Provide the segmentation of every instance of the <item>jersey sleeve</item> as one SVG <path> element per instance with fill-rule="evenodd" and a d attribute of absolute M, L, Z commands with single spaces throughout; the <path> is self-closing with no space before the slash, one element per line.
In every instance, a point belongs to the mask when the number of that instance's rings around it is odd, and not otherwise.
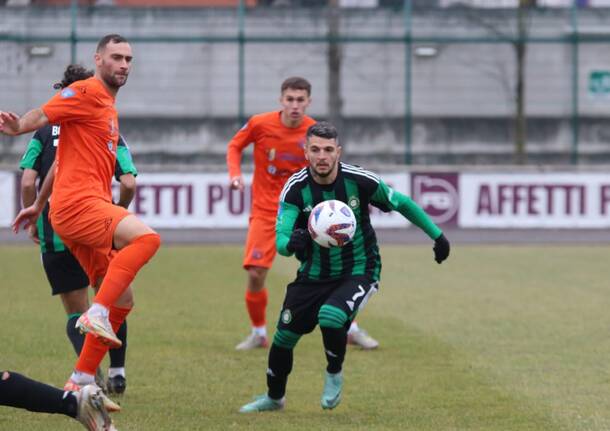
<path fill-rule="evenodd" d="M 115 166 L 115 180 L 120 181 L 120 176 L 127 174 L 131 174 L 137 177 L 138 173 L 133 160 L 129 148 L 121 134 L 119 136 L 119 140 L 117 146 L 117 156 Z"/>
<path fill-rule="evenodd" d="M 383 180 L 379 179 L 378 185 L 375 191 L 371 197 L 371 204 L 387 212 L 392 210 L 397 211 L 412 223 L 421 229 L 432 239 L 438 238 L 442 233 L 441 229 L 433 222 L 423 209 L 407 196 L 389 187 Z"/>
<path fill-rule="evenodd" d="M 286 183 L 280 195 L 276 224 L 276 248 L 279 254 L 286 256 L 293 255 L 286 248 L 297 220 L 301 212 L 302 202 L 299 194 L 292 185 L 290 179 Z"/>
<path fill-rule="evenodd" d="M 226 157 L 228 170 L 230 178 L 233 178 L 241 175 L 241 159 L 243 150 L 254 140 L 254 135 L 255 123 L 251 117 L 246 124 L 237 132 L 228 144 Z"/>
<path fill-rule="evenodd" d="M 40 172 L 42 151 L 43 146 L 42 143 L 42 137 L 40 131 L 36 131 L 36 132 L 33 136 L 29 142 L 26 150 L 19 164 L 19 168 L 23 170 L 26 169 L 32 169 Z"/>
<path fill-rule="evenodd" d="M 42 109 L 51 124 L 54 124 L 69 121 L 77 121 L 86 119 L 91 116 L 92 109 L 95 103 L 95 96 L 87 92 L 85 87 L 82 87 L 82 83 L 76 86 L 75 83 L 55 94 L 47 103 L 42 106 Z"/>

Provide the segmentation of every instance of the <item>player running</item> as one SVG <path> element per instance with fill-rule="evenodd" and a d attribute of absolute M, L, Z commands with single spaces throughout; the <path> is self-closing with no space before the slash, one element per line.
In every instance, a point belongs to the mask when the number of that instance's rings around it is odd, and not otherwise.
<path fill-rule="evenodd" d="M 302 335 L 310 333 L 319 324 L 321 330 L 327 363 L 321 406 L 325 409 L 334 409 L 341 400 L 343 381 L 342 367 L 346 353 L 347 329 L 350 323 L 378 289 L 381 269 L 381 262 L 375 232 L 370 222 L 369 203 L 387 213 L 395 209 L 435 241 L 434 250 L 435 259 L 439 264 L 448 257 L 450 249 L 449 243 L 441 231 L 420 207 L 408 197 L 392 189 L 377 175 L 359 167 L 339 162 L 341 148 L 338 144 L 336 129 L 330 123 L 320 122 L 308 129 L 305 155 L 310 165 L 289 178 L 281 193 L 276 230 L 277 251 L 284 256 L 297 255 L 301 263 L 296 279 L 288 285 L 282 309 L 268 358 L 267 379 L 268 392 L 240 409 L 244 413 L 282 409 L 284 405 L 287 380 L 293 366 L 293 350 Z M 352 241 L 341 248 L 322 248 L 312 240 L 307 229 L 307 223 L 310 212 L 318 203 L 331 199 L 339 200 L 349 205 L 356 217 L 357 229 Z"/>
<path fill-rule="evenodd" d="M 242 153 L 247 146 L 254 142 L 254 170 L 252 182 L 252 203 L 244 255 L 243 267 L 247 272 L 247 285 L 245 300 L 252 327 L 251 334 L 235 347 L 238 351 L 268 346 L 266 326 L 266 310 L 268 299 L 268 293 L 264 283 L 275 256 L 275 223 L 278 206 L 278 198 L 287 178 L 295 172 L 307 165 L 303 152 L 306 130 L 316 122 L 305 113 L 311 102 L 311 84 L 303 77 L 291 77 L 282 82 L 280 100 L 281 110 L 254 115 L 237 133 L 228 144 L 227 155 L 227 162 L 232 189 L 244 190 L 244 181 L 240 169 Z M 350 341 L 366 349 L 372 349 L 378 347 L 378 342 L 355 324 L 351 329 Z"/>
<path fill-rule="evenodd" d="M 43 267 L 52 290 L 52 295 L 59 295 L 68 317 L 66 328 L 67 336 L 78 356 L 81 352 L 85 337 L 75 327 L 76 321 L 89 307 L 87 287 L 96 281 L 89 281 L 86 274 L 60 238 L 54 231 L 48 218 L 49 205 L 47 204 L 37 222 L 31 225 L 28 232 L 33 241 L 40 244 Z M 23 171 L 21 182 L 21 192 L 23 208 L 33 204 L 37 196 L 36 180 L 41 187 L 54 160 L 59 139 L 60 125 L 47 125 L 36 131 L 29 143 L 27 149 L 20 162 L 20 167 Z M 98 372 L 96 381 L 107 389 L 109 393 L 121 394 L 126 390 L 125 368 L 127 325 L 125 320 L 116 335 L 122 342 L 122 347 L 109 350 L 110 366 L 108 373 L 108 380 L 104 383 Z M 118 204 L 127 209 L 135 193 L 135 178 L 137 172 L 128 149 L 122 137 L 119 136 L 115 174 L 115 179 L 120 182 L 120 196 Z M 90 78 L 95 73 L 79 65 L 73 64 L 67 67 L 61 82 L 53 85 L 56 90 L 66 88 L 74 82 Z"/>
<path fill-rule="evenodd" d="M 57 149 L 56 171 L 51 168 L 34 204 L 20 212 L 12 225 L 16 233 L 24 221 L 26 227 L 35 222 L 42 211 L 54 187 L 49 214 L 52 226 L 79 262 L 91 280 L 101 283 L 92 305 L 77 321 L 77 327 L 88 334 L 74 371 L 64 387 L 69 390 L 93 383 L 95 371 L 109 347 L 118 347 L 122 344 L 115 334 L 133 307 L 133 296 L 130 285 L 136 274 L 152 257 L 160 247 L 160 236 L 127 210 L 112 203 L 111 181 L 115 166 L 119 131 L 118 116 L 114 105 L 117 92 L 127 81 L 133 58 L 130 44 L 121 35 L 111 34 L 102 38 L 98 44 L 95 55 L 96 68 L 94 77 L 74 83 L 61 91 L 42 107 L 29 112 L 21 118 L 13 113 L 0 111 L 0 131 L 10 135 L 16 135 L 36 130 L 50 123 L 61 125 L 61 144 Z"/>

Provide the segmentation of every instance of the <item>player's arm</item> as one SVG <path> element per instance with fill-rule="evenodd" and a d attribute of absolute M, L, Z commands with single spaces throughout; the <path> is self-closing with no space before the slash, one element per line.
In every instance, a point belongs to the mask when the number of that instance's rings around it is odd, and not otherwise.
<path fill-rule="evenodd" d="M 0 111 L 0 132 L 1 132 L 10 136 L 14 136 L 33 131 L 38 129 L 48 124 L 49 123 L 49 119 L 41 108 L 37 108 L 28 112 L 21 117 L 14 113 L 10 112 Z"/>
<path fill-rule="evenodd" d="M 412 223 L 424 231 L 431 239 L 435 239 L 442 234 L 441 229 L 436 225 L 422 208 L 410 198 L 388 186 L 383 180 L 379 179 L 379 183 L 374 193 L 371 198 L 371 203 L 384 211 L 397 211 Z"/>
<path fill-rule="evenodd" d="M 24 228 L 28 228 L 33 224 L 35 224 L 37 219 L 40 215 L 45 206 L 48 201 L 52 191 L 56 165 L 56 161 L 54 161 L 50 168 L 46 177 L 33 204 L 21 210 L 16 217 L 12 224 L 13 231 L 16 233 L 19 231 L 21 223 L 24 223 Z"/>
<path fill-rule="evenodd" d="M 42 138 L 40 134 L 40 129 L 34 135 L 28 144 L 26 151 L 20 161 L 19 167 L 22 171 L 21 184 L 21 199 L 23 208 L 30 206 L 34 203 L 37 195 L 36 182 L 39 176 L 39 172 L 41 168 L 42 144 Z M 36 224 L 32 224 L 28 230 L 29 237 L 36 243 L 39 243 L 39 239 Z"/>
<path fill-rule="evenodd" d="M 136 189 L 136 177 L 138 173 L 128 147 L 122 137 L 120 136 L 117 148 L 117 158 L 115 166 L 115 179 L 120 182 L 119 191 L 119 200 L 117 204 L 127 209 L 135 195 Z"/>
<path fill-rule="evenodd" d="M 389 187 L 383 180 L 379 179 L 379 183 L 374 193 L 371 198 L 371 203 L 383 210 L 396 210 L 412 223 L 424 231 L 429 237 L 435 241 L 434 249 L 435 259 L 439 264 L 448 257 L 450 248 L 449 243 L 442 231 L 431 219 L 423 209 L 409 197 Z"/>
<path fill-rule="evenodd" d="M 242 154 L 244 150 L 254 139 L 254 124 L 251 118 L 234 136 L 230 141 L 228 145 L 226 158 L 230 181 L 230 187 L 234 189 L 244 190 L 244 183 L 241 170 L 241 164 Z"/>
<path fill-rule="evenodd" d="M 127 209 L 132 201 L 135 195 L 136 187 L 136 180 L 134 174 L 123 174 L 119 180 L 120 184 L 119 189 L 119 200 L 116 204 Z"/>
<path fill-rule="evenodd" d="M 36 198 L 37 193 L 36 188 L 36 181 L 38 177 L 41 166 L 42 144 L 42 138 L 39 131 L 37 131 L 29 142 L 25 152 L 20 161 L 19 167 L 22 171 L 21 188 L 22 206 L 27 207 L 33 204 Z"/>
<path fill-rule="evenodd" d="M 295 224 L 301 210 L 296 205 L 284 201 L 280 201 L 276 223 L 276 248 L 279 254 L 286 256 L 291 256 L 294 252 L 294 250 L 289 250 L 288 244 L 289 244 L 291 237 L 293 233 Z"/>
<path fill-rule="evenodd" d="M 38 177 L 38 172 L 33 169 L 24 169 L 22 173 L 21 182 L 21 199 L 23 208 L 30 206 L 35 202 L 37 194 L 36 189 L 36 181 Z"/>
<path fill-rule="evenodd" d="M 33 169 L 24 169 L 22 174 L 21 183 L 21 193 L 22 207 L 25 208 L 31 206 L 35 202 L 37 194 L 36 187 L 36 181 L 38 177 L 38 172 Z M 36 223 L 31 223 L 28 229 L 28 235 L 33 242 L 37 244 L 40 243 L 38 231 Z"/>

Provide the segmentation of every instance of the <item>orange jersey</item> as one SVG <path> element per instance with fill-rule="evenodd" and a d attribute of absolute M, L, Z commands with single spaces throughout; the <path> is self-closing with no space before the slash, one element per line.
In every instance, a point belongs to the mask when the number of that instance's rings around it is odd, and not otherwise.
<path fill-rule="evenodd" d="M 279 196 L 286 180 L 295 172 L 307 165 L 304 155 L 304 150 L 306 130 L 316 122 L 311 117 L 305 116 L 301 125 L 295 128 L 290 128 L 281 123 L 281 112 L 275 111 L 253 116 L 232 139 L 228 144 L 227 159 L 229 174 L 231 178 L 241 175 L 240 163 L 243 150 L 250 144 L 254 142 L 254 170 L 252 184 L 252 203 L 251 214 L 266 215 L 274 218 L 277 212 Z"/>
<path fill-rule="evenodd" d="M 57 164 L 51 201 L 52 212 L 56 212 L 64 209 L 71 213 L 70 208 L 75 203 L 83 204 L 88 201 L 100 199 L 111 203 L 111 182 L 114 171 L 119 133 L 118 117 L 114 104 L 114 98 L 97 78 L 93 77 L 83 81 L 78 81 L 56 94 L 42 108 L 50 123 L 61 125 L 61 135 L 56 157 Z"/>

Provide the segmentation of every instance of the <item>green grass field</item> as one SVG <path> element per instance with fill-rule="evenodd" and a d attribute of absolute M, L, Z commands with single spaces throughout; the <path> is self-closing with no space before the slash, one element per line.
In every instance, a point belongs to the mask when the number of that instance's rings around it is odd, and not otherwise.
<path fill-rule="evenodd" d="M 124 411 L 114 417 L 118 430 L 484 430 L 610 430 L 610 273 L 606 247 L 510 246 L 454 246 L 450 260 L 440 266 L 433 262 L 430 247 L 382 247 L 384 266 L 381 290 L 371 301 L 358 322 L 382 342 L 380 349 L 369 353 L 350 348 L 346 359 L 343 403 L 334 411 L 322 411 L 319 404 L 325 362 L 319 331 L 303 338 L 296 349 L 294 370 L 289 381 L 285 412 L 241 416 L 237 408 L 265 389 L 266 351 L 236 352 L 233 347 L 247 332 L 248 326 L 243 299 L 245 275 L 240 269 L 241 247 L 196 246 L 190 247 L 165 246 L 135 281 L 136 307 L 129 320 L 128 391 L 120 400 Z M 0 369 L 11 369 L 55 385 L 64 385 L 75 359 L 65 335 L 65 317 L 58 298 L 52 298 L 34 246 L 0 247 L 2 298 L 0 302 Z M 81 426 L 62 416 L 37 414 L 0 407 L 0 430 L 78 430 Z M 276 322 L 286 282 L 292 280 L 296 266 L 292 260 L 279 257 L 270 277 L 270 321 Z"/>

